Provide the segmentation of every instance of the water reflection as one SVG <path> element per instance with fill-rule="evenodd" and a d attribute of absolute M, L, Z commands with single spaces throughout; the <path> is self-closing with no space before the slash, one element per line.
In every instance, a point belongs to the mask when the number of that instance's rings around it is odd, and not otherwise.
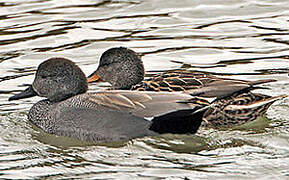
<path fill-rule="evenodd" d="M 288 2 L 284 0 L 266 1 L 261 0 L 251 1 L 240 0 L 234 1 L 177 1 L 157 0 L 152 1 L 132 0 L 116 1 L 104 0 L 92 1 L 88 0 L 78 1 L 34 0 L 16 0 L 12 2 L 0 2 L 1 9 L 0 14 L 0 110 L 0 178 L 36 178 L 123 179 L 150 179 L 163 178 L 182 179 L 187 178 L 192 179 L 221 178 L 230 179 L 237 176 L 245 179 L 258 177 L 284 179 L 288 176 L 289 159 L 288 138 L 288 99 L 274 104 L 269 110 L 266 117 L 246 126 L 229 129 L 201 129 L 197 135 L 166 135 L 152 138 L 148 137 L 118 144 L 91 145 L 45 134 L 29 124 L 26 117 L 27 111 L 39 98 L 14 102 L 7 102 L 7 98 L 17 91 L 25 88 L 17 85 L 30 84 L 33 80 L 33 75 L 37 66 L 43 61 L 51 57 L 64 57 L 74 60 L 88 75 L 95 70 L 100 56 L 106 49 L 117 46 L 123 46 L 131 48 L 142 55 L 148 77 L 157 72 L 173 69 L 186 69 L 200 71 L 217 75 L 250 80 L 265 78 L 278 80 L 278 82 L 266 85 L 267 89 L 259 90 L 263 93 L 274 96 L 289 93 L 288 72 Z M 104 83 L 100 86 L 95 85 L 90 87 L 92 91 L 106 87 Z"/>

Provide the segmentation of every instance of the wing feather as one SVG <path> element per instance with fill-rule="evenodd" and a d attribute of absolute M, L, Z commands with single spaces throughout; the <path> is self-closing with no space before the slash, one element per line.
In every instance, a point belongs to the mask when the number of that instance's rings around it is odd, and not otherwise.
<path fill-rule="evenodd" d="M 193 110 L 205 106 L 205 103 L 196 103 L 201 101 L 203 102 L 207 102 L 204 98 L 199 101 L 196 101 L 197 98 L 185 93 L 178 92 L 172 93 L 174 92 L 147 92 L 137 91 L 115 90 L 110 91 L 102 91 L 89 94 L 89 98 L 90 102 L 100 105 L 123 111 L 128 111 L 133 114 L 140 117 L 153 117 L 180 110 L 184 110 L 188 109 Z"/>

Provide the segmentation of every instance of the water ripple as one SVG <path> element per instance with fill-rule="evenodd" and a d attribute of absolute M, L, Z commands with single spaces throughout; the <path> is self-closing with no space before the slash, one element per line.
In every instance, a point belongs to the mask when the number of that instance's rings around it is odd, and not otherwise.
<path fill-rule="evenodd" d="M 156 179 L 206 179 L 215 178 L 224 179 L 243 178 L 288 179 L 289 156 L 288 141 L 288 100 L 277 102 L 269 109 L 266 117 L 246 126 L 229 129 L 202 129 L 195 135 L 165 135 L 153 138 L 147 137 L 123 143 L 101 144 L 90 144 L 43 133 L 28 122 L 26 115 L 29 109 L 39 98 L 11 102 L 7 101 L 8 97 L 19 91 L 32 82 L 36 67 L 44 60 L 51 57 L 64 57 L 72 59 L 88 74 L 95 70 L 100 56 L 106 49 L 117 46 L 130 47 L 141 55 L 147 72 L 147 77 L 164 70 L 185 69 L 227 77 L 254 80 L 264 78 L 275 78 L 277 82 L 268 84 L 260 92 L 272 95 L 289 94 L 288 68 L 288 35 L 289 31 L 288 16 L 288 2 L 284 0 L 268 1 L 257 0 L 253 1 L 238 0 L 234 1 L 176 1 L 158 0 L 154 1 L 130 0 L 67 1 L 47 0 L 16 0 L 12 2 L 0 2 L 1 9 L 0 16 L 0 100 L 0 178 L 7 179 Z M 95 85 L 89 88 L 95 90 L 103 87 Z"/>

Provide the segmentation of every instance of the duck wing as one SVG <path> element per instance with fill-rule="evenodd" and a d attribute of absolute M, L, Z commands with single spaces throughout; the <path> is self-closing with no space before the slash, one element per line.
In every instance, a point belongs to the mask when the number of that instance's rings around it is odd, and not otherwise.
<path fill-rule="evenodd" d="M 158 92 L 162 91 L 167 92 L 184 91 L 192 89 L 197 89 L 204 86 L 204 84 L 209 84 L 207 83 L 213 82 L 216 77 L 211 75 L 200 72 L 195 71 L 179 70 L 176 70 L 172 71 L 167 71 L 163 73 L 159 74 L 156 75 L 150 78 L 144 80 L 140 83 L 132 87 L 132 90 L 145 91 L 158 91 Z"/>
<path fill-rule="evenodd" d="M 176 71 L 168 71 L 145 80 L 131 89 L 141 91 L 173 92 L 180 91 L 190 92 L 190 95 L 213 98 L 211 97 L 222 98 L 228 96 L 236 92 L 251 91 L 249 90 L 260 88 L 255 86 L 258 85 L 271 82 L 275 82 L 277 80 L 271 79 L 260 80 L 252 81 L 241 80 L 226 78 L 220 78 L 213 75 L 207 74 L 202 72 L 183 70 L 178 70 Z"/>
<path fill-rule="evenodd" d="M 48 124 L 42 124 L 43 121 L 34 120 L 36 125 L 46 130 L 46 132 L 58 135 L 71 137 L 87 141 L 97 142 L 120 141 L 127 140 L 139 137 L 156 135 L 162 133 L 195 133 L 201 124 L 203 115 L 205 110 L 194 114 L 198 108 L 208 105 L 201 101 L 197 104 L 198 101 L 188 94 L 176 93 L 137 92 L 125 91 L 105 91 L 78 95 L 61 102 L 52 105 L 50 114 L 52 115 L 51 119 Z M 150 117 L 151 121 L 146 120 Z M 33 109 L 37 111 L 38 108 Z"/>
<path fill-rule="evenodd" d="M 144 117 L 155 117 L 159 116 L 180 110 L 187 110 L 194 111 L 209 105 L 208 101 L 202 98 L 194 97 L 188 94 L 179 92 L 174 93 L 162 92 L 140 92 L 136 91 L 114 90 L 106 91 L 94 93 L 89 93 L 89 101 L 92 103 L 100 104 L 107 107 L 118 110 L 123 111 L 127 111 L 137 116 Z"/>
<path fill-rule="evenodd" d="M 89 99 L 90 103 L 99 105 L 107 107 L 116 111 L 127 112 L 134 116 L 144 118 L 148 120 L 152 123 L 149 129 L 155 132 L 160 133 L 196 133 L 202 121 L 203 114 L 209 107 L 209 102 L 204 99 L 196 97 L 192 97 L 191 95 L 183 93 L 153 92 L 124 91 L 119 90 L 117 91 L 110 91 L 100 92 L 89 94 Z"/>
<path fill-rule="evenodd" d="M 251 90 L 260 88 L 262 87 L 258 87 L 254 86 L 257 85 L 276 81 L 277 80 L 270 79 L 266 80 L 248 81 L 229 79 L 216 79 L 216 80 L 210 83 L 204 85 L 204 86 L 197 89 L 190 90 L 186 90 L 192 95 L 197 95 L 201 97 L 206 97 L 211 98 L 215 97 L 219 99 L 222 98 L 229 96 L 235 93 L 239 93 L 240 94 L 245 92 L 249 92 Z"/>

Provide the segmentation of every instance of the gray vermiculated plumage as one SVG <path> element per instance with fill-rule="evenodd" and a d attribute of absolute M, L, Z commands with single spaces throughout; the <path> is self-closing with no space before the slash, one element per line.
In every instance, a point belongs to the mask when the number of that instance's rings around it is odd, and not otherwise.
<path fill-rule="evenodd" d="M 36 76 L 31 87 L 19 94 L 9 98 L 11 100 L 20 99 L 37 95 L 48 98 L 38 102 L 30 109 L 28 116 L 30 121 L 45 132 L 62 136 L 66 136 L 86 141 L 98 142 L 121 141 L 139 137 L 156 135 L 162 133 L 195 133 L 201 124 L 202 118 L 204 110 L 194 114 L 198 109 L 202 109 L 208 105 L 207 101 L 182 93 L 164 93 L 150 92 L 126 91 L 122 90 L 114 91 L 102 91 L 94 93 L 86 93 L 87 87 L 86 77 L 80 69 L 72 61 L 62 58 L 52 58 L 40 64 L 36 73 Z M 147 118 L 152 118 L 152 121 L 148 121 Z"/>
<path fill-rule="evenodd" d="M 80 95 L 62 102 L 52 104 L 47 102 L 47 100 L 42 101 L 34 105 L 31 109 L 28 116 L 31 122 L 48 133 L 75 138 L 81 140 L 95 142 L 120 141 L 126 140 L 139 137 L 157 135 L 148 129 L 151 124 L 152 123 L 140 117 L 134 116 L 127 112 L 118 111 L 101 105 L 89 103 L 85 101 L 85 95 Z M 47 106 L 42 106 L 44 102 Z"/>
<path fill-rule="evenodd" d="M 95 142 L 102 141 L 115 141 L 126 140 L 138 137 L 157 135 L 159 133 L 191 133 L 196 132 L 201 122 L 201 116 L 192 116 L 192 112 L 204 106 L 203 103 L 196 107 L 195 103 L 178 103 L 177 99 L 191 101 L 191 96 L 183 94 L 170 94 L 166 93 L 162 95 L 162 93 L 151 92 L 147 93 L 143 92 L 117 91 L 82 94 L 73 97 L 61 102 L 53 103 L 47 100 L 40 101 L 33 106 L 30 111 L 28 117 L 31 122 L 48 133 L 75 138 L 82 140 Z M 187 110 L 187 111 L 174 117 L 170 121 L 179 126 L 177 130 L 168 125 L 166 115 L 180 110 Z M 155 123 L 154 120 L 148 122 L 144 117 L 149 117 L 165 120 L 161 123 L 158 123 L 157 127 L 150 130 L 151 126 Z M 184 116 L 191 118 L 186 120 L 193 126 L 187 127 L 183 124 L 178 123 L 179 118 Z M 119 95 L 124 96 L 130 103 L 120 101 Z M 108 101 L 102 101 L 108 97 Z M 169 126 L 163 128 L 162 125 Z M 157 130 L 161 127 L 161 131 Z M 149 98 L 145 97 L 149 95 Z M 194 119 L 196 117 L 199 119 Z"/>

